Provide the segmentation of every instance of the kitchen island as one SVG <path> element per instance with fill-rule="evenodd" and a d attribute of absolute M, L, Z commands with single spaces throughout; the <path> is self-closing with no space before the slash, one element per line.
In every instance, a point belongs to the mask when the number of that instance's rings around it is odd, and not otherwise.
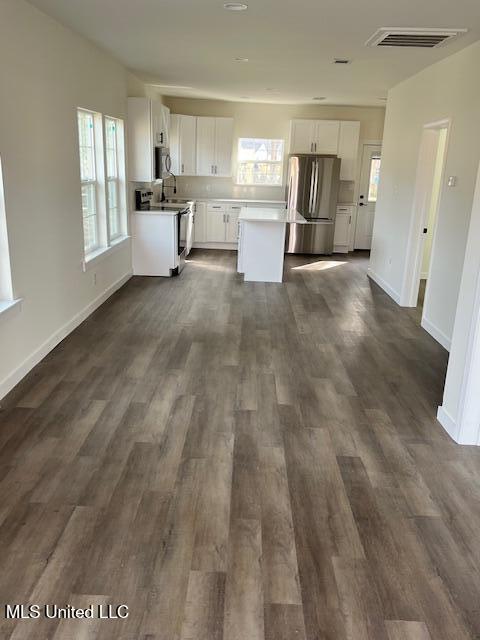
<path fill-rule="evenodd" d="M 278 208 L 251 208 L 243 207 L 238 218 L 239 228 L 239 239 L 237 272 L 244 274 L 244 280 L 252 282 L 282 282 L 285 245 L 286 224 L 306 224 L 306 219 L 294 209 Z"/>

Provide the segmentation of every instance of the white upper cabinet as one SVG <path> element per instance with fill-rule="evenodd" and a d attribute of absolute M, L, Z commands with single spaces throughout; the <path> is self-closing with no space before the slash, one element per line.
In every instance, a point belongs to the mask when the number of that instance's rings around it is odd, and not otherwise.
<path fill-rule="evenodd" d="M 338 149 L 340 122 L 331 120 L 307 120 L 293 120 L 291 124 L 291 138 L 290 153 L 321 154 L 332 154 L 336 156 Z"/>
<path fill-rule="evenodd" d="M 232 148 L 233 140 L 233 119 L 229 118 L 197 117 L 197 175 L 223 177 L 231 177 Z"/>
<path fill-rule="evenodd" d="M 169 147 L 169 129 L 170 109 L 157 101 L 152 101 L 152 116 L 154 140 L 154 146 Z"/>
<path fill-rule="evenodd" d="M 338 155 L 341 159 L 341 168 L 340 179 L 352 181 L 356 180 L 356 170 L 360 131 L 360 122 L 354 121 L 314 120 L 291 120 L 290 153 Z"/>
<path fill-rule="evenodd" d="M 129 180 L 137 182 L 151 182 L 155 181 L 154 170 L 154 146 L 168 146 L 169 110 L 159 102 L 144 98 L 128 98 L 128 139 L 129 161 Z"/>
<path fill-rule="evenodd" d="M 176 175 L 196 175 L 196 132 L 197 126 L 196 117 L 176 114 L 170 115 L 170 151 L 172 163 L 171 168 L 172 172 Z"/>
<path fill-rule="evenodd" d="M 315 153 L 314 148 L 314 142 L 316 131 L 316 120 L 293 120 L 291 124 L 291 130 L 290 153 L 299 153 L 303 154 L 310 153 Z"/>
<path fill-rule="evenodd" d="M 211 117 L 197 117 L 197 175 L 204 176 L 210 176 L 214 175 L 215 159 L 215 118 Z"/>
<path fill-rule="evenodd" d="M 318 154 L 326 154 L 337 155 L 339 142 L 340 122 L 327 120 L 322 120 L 316 122 L 316 130 L 314 142 L 314 152 Z"/>
<path fill-rule="evenodd" d="M 233 118 L 215 118 L 215 175 L 219 177 L 231 177 L 232 173 L 231 167 L 232 161 L 233 131 Z"/>
<path fill-rule="evenodd" d="M 359 145 L 360 131 L 360 122 L 354 121 L 342 121 L 340 124 L 340 132 L 338 148 L 338 155 L 341 159 L 341 164 L 340 179 L 347 181 L 355 181 L 357 177 L 357 161 Z"/>

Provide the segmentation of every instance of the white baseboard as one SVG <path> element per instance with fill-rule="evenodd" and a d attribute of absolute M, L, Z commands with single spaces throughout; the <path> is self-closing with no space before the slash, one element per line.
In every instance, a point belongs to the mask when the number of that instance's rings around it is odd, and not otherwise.
<path fill-rule="evenodd" d="M 458 443 L 457 436 L 457 426 L 455 421 L 446 409 L 442 406 L 439 406 L 437 413 L 437 419 L 448 434 L 454 441 Z"/>
<path fill-rule="evenodd" d="M 380 276 L 376 273 L 369 267 L 367 271 L 369 277 L 375 282 L 398 304 L 400 304 L 400 294 L 396 291 Z"/>
<path fill-rule="evenodd" d="M 436 340 L 449 352 L 451 348 L 451 339 L 446 336 L 443 332 L 425 317 L 423 317 L 421 322 L 421 326 Z"/>
<path fill-rule="evenodd" d="M 428 276 L 428 271 L 424 272 L 422 272 L 420 276 L 420 279 L 423 280 L 427 280 Z"/>
<path fill-rule="evenodd" d="M 102 304 L 132 277 L 132 273 L 130 271 L 114 283 L 63 326 L 55 332 L 44 342 L 12 372 L 0 382 L 0 400 L 6 396 L 39 362 L 65 338 L 97 309 Z"/>

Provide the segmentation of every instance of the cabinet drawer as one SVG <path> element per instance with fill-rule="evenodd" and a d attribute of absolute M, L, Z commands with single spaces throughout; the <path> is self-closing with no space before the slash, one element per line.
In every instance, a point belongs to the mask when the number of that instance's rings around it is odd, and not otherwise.
<path fill-rule="evenodd" d="M 207 206 L 207 211 L 212 212 L 220 212 L 224 213 L 226 212 L 226 208 L 225 204 L 219 203 L 208 203 Z"/>
<path fill-rule="evenodd" d="M 232 213 L 238 215 L 240 214 L 241 209 L 245 207 L 247 205 L 244 203 L 234 203 L 236 204 L 231 204 L 227 205 L 227 210 L 226 208 L 227 213 Z"/>

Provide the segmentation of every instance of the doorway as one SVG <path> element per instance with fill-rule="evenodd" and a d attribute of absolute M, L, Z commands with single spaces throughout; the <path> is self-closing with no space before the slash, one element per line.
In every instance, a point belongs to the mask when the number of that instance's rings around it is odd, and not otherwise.
<path fill-rule="evenodd" d="M 371 249 L 379 180 L 380 176 L 381 160 L 381 146 L 372 144 L 364 144 L 362 154 L 361 169 L 359 187 L 359 198 L 357 212 L 357 217 L 355 230 L 354 249 L 370 250 Z"/>
<path fill-rule="evenodd" d="M 422 325 L 423 325 L 429 301 L 429 284 L 431 267 L 435 253 L 435 235 L 442 194 L 443 178 L 448 142 L 449 120 L 444 120 L 424 126 L 421 139 L 418 159 L 409 249 L 408 249 L 402 300 L 401 305 L 413 307 L 421 306 Z"/>

